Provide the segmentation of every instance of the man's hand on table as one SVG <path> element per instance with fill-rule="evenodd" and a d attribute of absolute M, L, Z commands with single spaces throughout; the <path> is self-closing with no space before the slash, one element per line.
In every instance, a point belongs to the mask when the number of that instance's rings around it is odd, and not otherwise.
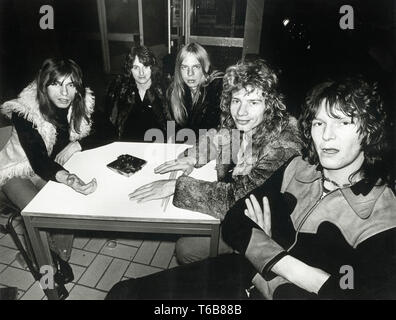
<path fill-rule="evenodd" d="M 184 157 L 182 158 L 177 159 L 169 161 L 168 161 L 155 168 L 154 171 L 156 173 L 163 174 L 174 171 L 179 171 L 179 170 L 183 171 L 183 174 L 188 175 L 193 171 L 195 163 L 196 163 L 196 159 L 191 157 Z"/>
<path fill-rule="evenodd" d="M 77 175 L 68 173 L 66 170 L 62 170 L 56 173 L 56 180 L 59 182 L 64 184 L 70 187 L 77 192 L 87 195 L 92 193 L 96 190 L 97 186 L 97 182 L 95 178 L 94 178 L 88 183 L 83 182 Z"/>
<path fill-rule="evenodd" d="M 160 199 L 173 195 L 175 189 L 176 183 L 176 179 L 170 180 L 161 180 L 150 183 L 138 188 L 133 192 L 129 194 L 129 198 L 131 201 L 144 202 L 153 200 Z"/>

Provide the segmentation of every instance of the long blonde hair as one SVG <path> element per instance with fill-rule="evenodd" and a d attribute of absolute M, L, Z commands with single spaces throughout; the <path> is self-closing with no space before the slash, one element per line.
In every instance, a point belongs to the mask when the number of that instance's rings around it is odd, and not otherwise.
<path fill-rule="evenodd" d="M 182 125 L 186 123 L 188 116 L 184 98 L 185 94 L 184 83 L 181 73 L 181 65 L 188 54 L 193 54 L 200 63 L 204 77 L 204 81 L 198 85 L 197 92 L 193 97 L 193 107 L 200 99 L 203 101 L 206 95 L 206 89 L 201 94 L 201 88 L 206 88 L 212 81 L 214 79 L 222 77 L 222 73 L 218 71 L 214 71 L 209 74 L 211 63 L 207 52 L 199 43 L 191 43 L 184 46 L 179 52 L 176 58 L 174 78 L 168 90 L 168 100 L 170 104 L 169 108 L 177 124 Z"/>

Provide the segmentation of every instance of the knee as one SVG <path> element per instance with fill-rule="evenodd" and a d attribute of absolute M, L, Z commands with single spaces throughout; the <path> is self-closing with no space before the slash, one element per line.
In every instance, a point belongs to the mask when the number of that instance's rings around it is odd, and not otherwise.
<path fill-rule="evenodd" d="M 205 239 L 198 237 L 182 237 L 176 242 L 175 249 L 176 257 L 179 264 L 183 265 L 197 261 L 203 260 L 209 256 L 209 247 L 206 243 Z"/>
<path fill-rule="evenodd" d="M 183 238 L 178 239 L 175 245 L 175 252 L 178 263 L 182 265 L 187 264 L 190 262 L 189 255 L 190 257 L 190 247 L 185 238 L 181 237 Z"/>
<path fill-rule="evenodd" d="M 122 282 L 118 282 L 110 289 L 105 298 L 105 300 L 121 300 L 123 295 L 123 287 Z"/>
<path fill-rule="evenodd" d="M 135 288 L 137 280 L 133 279 L 122 281 L 121 281 L 117 283 L 112 287 L 108 293 L 105 298 L 105 300 L 124 300 L 135 299 L 134 294 L 137 294 L 138 290 Z"/>

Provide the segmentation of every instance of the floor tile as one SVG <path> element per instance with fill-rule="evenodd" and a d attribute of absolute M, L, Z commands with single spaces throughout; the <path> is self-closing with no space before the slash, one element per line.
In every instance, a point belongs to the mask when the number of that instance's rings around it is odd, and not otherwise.
<path fill-rule="evenodd" d="M 90 264 L 94 259 L 96 255 L 95 253 L 90 252 L 78 249 L 73 248 L 69 262 L 73 264 L 79 265 L 82 266 L 89 266 Z"/>
<path fill-rule="evenodd" d="M 74 276 L 74 278 L 73 282 L 78 282 L 78 281 L 87 269 L 87 267 L 84 267 L 69 263 L 72 268 Z"/>
<path fill-rule="evenodd" d="M 164 268 L 164 269 L 168 268 L 168 266 L 171 260 L 174 253 L 175 243 L 176 242 L 172 242 L 165 241 L 161 242 L 150 264 L 151 265 L 157 267 Z"/>
<path fill-rule="evenodd" d="M 15 224 L 14 227 L 15 230 L 18 235 L 24 235 L 25 233 L 25 229 L 23 223 L 21 222 L 22 223 Z"/>
<path fill-rule="evenodd" d="M 43 290 L 40 286 L 39 282 L 37 280 L 26 292 L 21 298 L 21 300 L 41 300 L 45 295 Z"/>
<path fill-rule="evenodd" d="M 18 269 L 11 267 L 7 267 L 0 275 L 0 283 L 7 286 L 16 287 L 25 291 L 30 288 L 30 287 L 35 281 L 33 277 L 30 272 Z"/>
<path fill-rule="evenodd" d="M 136 247 L 140 247 L 140 246 L 143 242 L 143 240 L 139 239 L 117 239 L 117 243 L 119 243 L 127 245 Z"/>
<path fill-rule="evenodd" d="M 26 292 L 22 290 L 18 290 L 17 296 L 17 300 L 20 300 L 25 293 Z"/>
<path fill-rule="evenodd" d="M 65 287 L 69 293 L 70 293 L 73 288 L 74 288 L 75 284 L 76 283 L 69 283 L 65 285 Z"/>
<path fill-rule="evenodd" d="M 0 274 L 7 266 L 8 265 L 1 264 L 0 265 Z"/>
<path fill-rule="evenodd" d="M 73 248 L 82 249 L 83 249 L 85 245 L 89 242 L 90 238 L 84 237 L 75 237 L 73 243 Z"/>
<path fill-rule="evenodd" d="M 145 240 L 141 245 L 134 259 L 133 260 L 134 262 L 146 264 L 150 264 L 151 261 L 159 245 L 159 241 Z"/>
<path fill-rule="evenodd" d="M 93 262 L 91 264 L 83 275 L 78 282 L 80 284 L 91 287 L 95 287 L 110 264 L 112 260 L 112 258 L 107 256 L 101 255 L 97 255 Z"/>
<path fill-rule="evenodd" d="M 115 283 L 119 282 L 121 279 L 127 268 L 129 264 L 127 261 L 119 259 L 114 259 L 108 268 L 96 287 L 97 288 L 105 291 L 109 291 Z"/>
<path fill-rule="evenodd" d="M 111 248 L 106 246 L 102 247 L 101 254 L 107 255 L 125 260 L 130 261 L 134 258 L 138 249 L 134 247 L 128 246 L 118 243 L 117 242 L 117 246 L 115 248 Z"/>
<path fill-rule="evenodd" d="M 11 247 L 9 248 L 17 249 L 16 245 L 15 244 L 10 235 L 11 234 L 5 234 L 0 240 L 0 246 Z"/>
<path fill-rule="evenodd" d="M 75 285 L 71 291 L 68 300 L 104 300 L 106 293 L 98 290 L 78 285 Z"/>
<path fill-rule="evenodd" d="M 138 278 L 155 273 L 164 270 L 162 269 L 150 266 L 134 263 L 132 262 L 129 267 L 125 274 L 125 276 L 132 278 Z"/>
<path fill-rule="evenodd" d="M 6 234 L 5 236 L 0 239 L 0 246 L 3 246 L 15 249 L 17 249 L 17 248 L 13 240 L 10 235 L 11 234 Z M 23 244 L 24 244 L 24 240 L 23 236 L 19 236 L 19 237 Z"/>
<path fill-rule="evenodd" d="M 89 242 L 85 245 L 84 250 L 90 251 L 94 252 L 99 253 L 100 251 L 108 240 L 109 239 L 96 238 L 92 238 L 94 239 L 89 240 Z"/>
<path fill-rule="evenodd" d="M 26 262 L 21 253 L 18 251 L 15 257 L 15 259 L 11 266 L 21 269 L 26 270 L 28 270 L 28 267 Z"/>
<path fill-rule="evenodd" d="M 179 266 L 179 264 L 175 256 L 173 256 L 170 263 L 168 267 L 169 269 Z"/>
<path fill-rule="evenodd" d="M 0 263 L 7 264 L 7 265 L 11 263 L 15 258 L 16 255 L 18 251 L 14 249 L 9 248 L 0 246 Z"/>
<path fill-rule="evenodd" d="M 6 225 L 8 220 L 8 216 L 6 215 L 0 215 L 0 225 L 4 226 Z"/>

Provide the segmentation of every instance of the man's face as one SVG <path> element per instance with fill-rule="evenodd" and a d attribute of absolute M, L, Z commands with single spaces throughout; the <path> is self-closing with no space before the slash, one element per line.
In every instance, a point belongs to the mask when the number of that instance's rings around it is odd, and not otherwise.
<path fill-rule="evenodd" d="M 204 81 L 204 75 L 201 64 L 200 63 L 196 57 L 192 53 L 188 53 L 184 59 L 183 60 L 180 67 L 181 75 L 184 82 L 192 91 L 195 91 L 200 84 Z"/>
<path fill-rule="evenodd" d="M 248 87 L 247 90 L 243 88 L 239 90 L 232 93 L 231 105 L 230 108 L 232 117 L 238 129 L 245 132 L 249 132 L 253 130 L 263 121 L 265 107 L 266 109 L 264 98 L 262 94 L 262 90 L 255 88 L 254 90 L 250 90 L 254 88 Z"/>
<path fill-rule="evenodd" d="M 149 66 L 145 66 L 140 62 L 138 57 L 136 56 L 133 63 L 132 68 L 132 74 L 137 84 L 139 84 L 143 85 L 149 83 L 150 80 L 151 82 L 151 67 Z"/>
<path fill-rule="evenodd" d="M 348 176 L 357 171 L 361 166 L 364 160 L 364 153 L 361 147 L 362 138 L 358 132 L 360 122 L 346 115 L 340 110 L 335 110 L 336 117 L 329 115 L 326 110 L 326 101 L 323 100 L 312 123 L 311 129 L 311 133 L 316 151 L 319 157 L 320 163 L 325 170 L 333 172 L 342 173 Z"/>
<path fill-rule="evenodd" d="M 75 98 L 76 90 L 73 80 L 70 76 L 65 76 L 57 79 L 54 83 L 50 84 L 47 88 L 47 93 L 50 100 L 56 107 L 64 109 L 69 107 Z"/>

